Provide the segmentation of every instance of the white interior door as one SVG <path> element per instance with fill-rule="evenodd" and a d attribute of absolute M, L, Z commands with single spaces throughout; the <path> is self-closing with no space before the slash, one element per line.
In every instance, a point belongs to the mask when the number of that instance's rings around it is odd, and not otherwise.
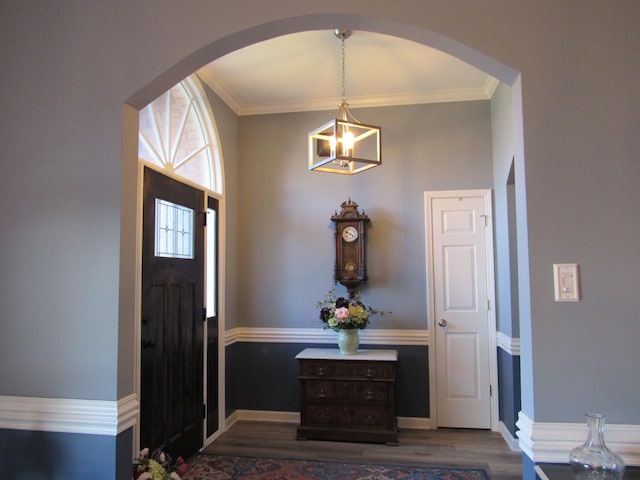
<path fill-rule="evenodd" d="M 493 290 L 493 271 L 492 240 L 490 223 L 491 213 L 490 193 L 486 191 L 436 192 L 427 194 L 428 251 L 430 260 L 431 298 L 430 343 L 430 374 L 433 381 L 429 388 L 435 388 L 435 395 L 431 395 L 431 417 L 438 427 L 476 428 L 492 428 L 492 379 L 498 375 L 492 373 L 492 354 L 495 350 L 495 318 L 489 308 Z"/>

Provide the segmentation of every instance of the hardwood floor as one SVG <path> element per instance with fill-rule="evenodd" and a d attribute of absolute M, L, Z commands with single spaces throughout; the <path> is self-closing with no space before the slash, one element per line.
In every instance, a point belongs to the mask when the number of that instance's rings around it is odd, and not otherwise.
<path fill-rule="evenodd" d="M 203 451 L 216 454 L 290 458 L 316 460 L 343 461 L 366 463 L 481 467 L 485 469 L 492 480 L 514 480 L 522 478 L 521 453 L 511 451 L 500 434 L 491 431 L 454 429 L 421 430 L 401 429 L 398 446 L 322 441 L 296 441 L 296 424 L 244 421 L 238 421 Z"/>

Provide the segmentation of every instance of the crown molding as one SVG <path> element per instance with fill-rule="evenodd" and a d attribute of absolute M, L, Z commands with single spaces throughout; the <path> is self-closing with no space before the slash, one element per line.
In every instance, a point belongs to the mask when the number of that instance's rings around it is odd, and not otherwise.
<path fill-rule="evenodd" d="M 473 88 L 445 89 L 426 92 L 413 92 L 362 97 L 351 97 L 347 99 L 350 109 L 397 106 L 468 101 L 490 100 L 500 82 L 489 75 L 482 86 Z M 324 111 L 337 111 L 340 102 L 338 97 L 323 98 L 286 102 L 255 104 L 243 103 L 236 97 L 228 86 L 217 78 L 209 75 L 198 74 L 200 79 L 209 86 L 222 101 L 238 116 L 264 115 L 271 114 Z"/>
<path fill-rule="evenodd" d="M 114 436 L 133 426 L 136 422 L 139 409 L 138 399 L 134 393 L 117 401 L 73 399 L 7 396 L 0 396 L 0 428 L 19 430 L 40 431 Z"/>
<path fill-rule="evenodd" d="M 483 89 L 484 90 L 486 99 L 490 99 L 492 98 L 495 91 L 500 83 L 496 78 L 489 76 L 487 76 Z"/>

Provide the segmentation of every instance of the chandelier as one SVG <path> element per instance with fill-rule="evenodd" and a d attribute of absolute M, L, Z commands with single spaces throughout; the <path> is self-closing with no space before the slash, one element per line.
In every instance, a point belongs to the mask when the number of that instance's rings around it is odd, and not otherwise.
<path fill-rule="evenodd" d="M 341 40 L 341 85 L 342 89 L 341 100 L 336 118 L 311 131 L 308 135 L 309 170 L 350 175 L 364 171 L 377 166 L 381 164 L 381 130 L 379 126 L 367 125 L 360 122 L 351 114 L 346 98 L 345 79 L 345 42 L 352 34 L 352 30 L 335 30 L 334 35 Z"/>

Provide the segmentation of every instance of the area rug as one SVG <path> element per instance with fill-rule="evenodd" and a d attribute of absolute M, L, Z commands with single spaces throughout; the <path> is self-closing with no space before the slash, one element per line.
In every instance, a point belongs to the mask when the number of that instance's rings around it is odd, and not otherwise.
<path fill-rule="evenodd" d="M 407 479 L 418 480 L 490 480 L 484 469 L 453 467 L 384 465 L 373 465 L 303 460 L 211 455 L 201 454 L 189 461 L 190 469 L 182 480 L 234 480 L 238 479 L 249 480 L 403 480 Z"/>

